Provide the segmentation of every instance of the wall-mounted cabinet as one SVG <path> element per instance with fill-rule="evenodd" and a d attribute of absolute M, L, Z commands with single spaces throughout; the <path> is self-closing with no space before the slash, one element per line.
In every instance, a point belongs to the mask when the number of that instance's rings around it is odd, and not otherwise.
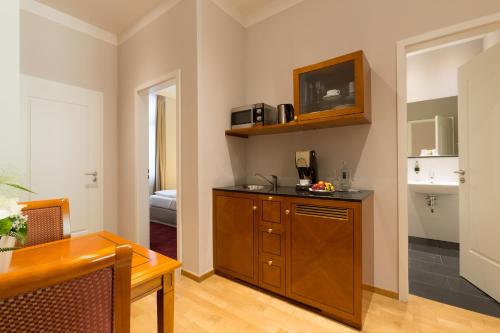
<path fill-rule="evenodd" d="M 370 68 L 362 50 L 352 53 L 311 65 L 295 69 L 293 72 L 295 120 L 289 123 L 230 130 L 226 131 L 226 135 L 245 137 L 256 135 L 263 135 L 324 128 L 371 123 L 370 102 Z"/>

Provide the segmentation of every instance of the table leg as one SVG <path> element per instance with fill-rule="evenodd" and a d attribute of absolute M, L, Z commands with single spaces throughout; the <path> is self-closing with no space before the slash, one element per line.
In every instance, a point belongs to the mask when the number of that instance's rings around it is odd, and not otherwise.
<path fill-rule="evenodd" d="M 157 313 L 158 333 L 173 333 L 174 329 L 174 277 L 172 272 L 168 274 L 163 276 L 163 288 L 157 292 Z"/>

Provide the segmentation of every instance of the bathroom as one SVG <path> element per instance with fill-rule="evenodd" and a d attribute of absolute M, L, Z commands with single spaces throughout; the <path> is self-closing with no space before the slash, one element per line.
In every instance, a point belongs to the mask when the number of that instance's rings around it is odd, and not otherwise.
<path fill-rule="evenodd" d="M 470 249 L 463 244 L 465 239 L 476 247 L 477 238 L 466 234 L 469 229 L 463 222 L 469 212 L 464 208 L 473 200 L 465 195 L 472 190 L 472 161 L 476 152 L 472 150 L 473 138 L 469 133 L 467 139 L 463 133 L 470 130 L 471 122 L 478 124 L 481 119 L 465 117 L 463 111 L 468 92 L 467 80 L 463 80 L 467 73 L 467 66 L 477 60 L 484 51 L 500 41 L 500 32 L 492 32 L 407 53 L 406 59 L 407 111 L 407 152 L 408 202 L 409 286 L 411 294 L 479 312 L 500 317 L 500 304 L 478 283 L 471 283 L 474 279 L 469 279 L 463 258 Z M 470 163 L 468 170 L 465 166 L 468 159 Z M 477 207 L 483 205 L 475 201 Z"/>

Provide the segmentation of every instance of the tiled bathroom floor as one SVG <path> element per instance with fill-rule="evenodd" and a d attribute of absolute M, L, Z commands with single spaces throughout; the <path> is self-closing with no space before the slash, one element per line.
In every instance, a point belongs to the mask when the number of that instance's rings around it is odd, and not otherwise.
<path fill-rule="evenodd" d="M 409 237 L 409 277 L 410 293 L 419 296 L 496 317 L 500 318 L 500 304 L 477 288 L 459 275 L 459 245 L 456 243 L 445 242 L 414 237 Z"/>

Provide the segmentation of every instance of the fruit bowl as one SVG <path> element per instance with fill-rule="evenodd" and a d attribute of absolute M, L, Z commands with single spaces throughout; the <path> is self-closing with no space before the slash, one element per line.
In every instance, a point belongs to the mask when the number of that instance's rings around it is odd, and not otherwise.
<path fill-rule="evenodd" d="M 335 190 L 330 191 L 328 190 L 315 190 L 311 188 L 309 188 L 309 192 L 315 195 L 329 195 L 335 192 Z"/>
<path fill-rule="evenodd" d="M 309 189 L 310 192 L 314 194 L 321 195 L 327 195 L 333 193 L 335 190 L 335 186 L 331 183 L 323 181 L 319 181 L 318 183 L 312 185 Z"/>

